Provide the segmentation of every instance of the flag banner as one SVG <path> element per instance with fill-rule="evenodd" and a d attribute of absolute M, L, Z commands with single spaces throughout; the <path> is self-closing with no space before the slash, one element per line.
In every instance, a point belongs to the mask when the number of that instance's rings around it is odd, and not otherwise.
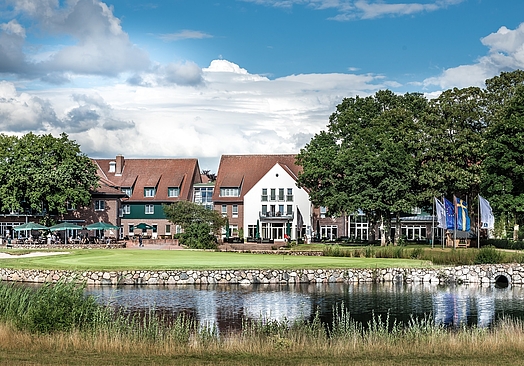
<path fill-rule="evenodd" d="M 494 225 L 495 219 L 493 214 L 492 209 L 488 201 L 479 195 L 480 210 L 480 214 L 481 228 L 484 229 L 494 229 Z"/>
<path fill-rule="evenodd" d="M 446 217 L 444 204 L 436 198 L 434 198 L 435 200 L 436 210 L 438 225 L 437 227 L 442 228 L 446 228 Z"/>
<path fill-rule="evenodd" d="M 470 219 L 468 213 L 467 203 L 465 201 L 455 197 L 456 210 L 457 216 L 457 230 L 464 231 L 469 231 L 470 229 Z"/>
<path fill-rule="evenodd" d="M 446 221 L 446 225 L 445 228 L 447 229 L 454 230 L 455 228 L 455 208 L 452 202 L 451 202 L 445 198 L 444 197 L 445 217 Z"/>
<path fill-rule="evenodd" d="M 299 232 L 302 232 L 303 224 L 303 217 L 297 205 L 297 230 L 298 228 Z"/>

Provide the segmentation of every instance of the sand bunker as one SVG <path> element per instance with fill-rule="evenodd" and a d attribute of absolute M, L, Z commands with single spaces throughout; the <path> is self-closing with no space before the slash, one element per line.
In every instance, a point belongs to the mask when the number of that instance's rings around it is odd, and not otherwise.
<path fill-rule="evenodd" d="M 18 255 L 6 253 L 4 252 L 0 252 L 0 259 L 8 259 L 25 258 L 30 257 L 47 256 L 54 255 L 69 254 L 69 252 L 34 252 L 23 254 Z"/>

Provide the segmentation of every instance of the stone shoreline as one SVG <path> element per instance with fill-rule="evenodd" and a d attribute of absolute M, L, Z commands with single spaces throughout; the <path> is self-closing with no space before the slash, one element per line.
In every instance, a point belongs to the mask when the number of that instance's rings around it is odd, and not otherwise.
<path fill-rule="evenodd" d="M 337 269 L 323 270 L 207 270 L 156 270 L 104 271 L 39 270 L 0 269 L 0 277 L 2 281 L 35 283 L 56 282 L 61 280 L 72 281 L 100 286 L 131 285 L 140 285 L 241 284 L 245 285 L 256 284 L 345 283 L 376 282 L 449 284 L 447 283 L 489 285 L 499 281 L 509 284 L 524 284 L 524 267 L 520 264 L 498 264 L 432 268 Z"/>

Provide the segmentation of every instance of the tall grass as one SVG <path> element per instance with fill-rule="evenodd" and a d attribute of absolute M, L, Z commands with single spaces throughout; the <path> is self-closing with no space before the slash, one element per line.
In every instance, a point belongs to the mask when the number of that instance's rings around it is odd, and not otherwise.
<path fill-rule="evenodd" d="M 323 248 L 323 256 L 344 257 L 388 258 L 401 259 L 415 259 L 428 261 L 436 265 L 449 265 L 453 266 L 458 265 L 488 264 L 511 263 L 524 263 L 524 253 L 504 252 L 492 247 L 484 247 L 480 249 L 473 248 L 444 250 L 438 249 L 428 249 L 420 247 L 412 248 L 408 248 L 404 246 L 392 246 L 378 247 L 370 246 L 359 248 L 345 248 L 338 245 L 330 245 Z"/>
<path fill-rule="evenodd" d="M 524 324 L 518 320 L 502 320 L 489 329 L 471 328 L 449 329 L 433 323 L 432 317 L 413 319 L 405 326 L 374 315 L 367 325 L 354 321 L 343 305 L 335 309 L 332 324 L 323 324 L 317 315 L 311 320 L 283 321 L 244 320 L 240 331 L 220 332 L 213 326 L 200 325 L 185 315 L 173 316 L 159 315 L 152 309 L 144 314 L 130 315 L 123 311 L 97 305 L 92 297 L 79 296 L 81 287 L 66 283 L 45 286 L 43 290 L 0 284 L 0 362 L 25 363 L 29 360 L 50 364 L 120 364 L 124 357 L 137 361 L 124 364 L 173 364 L 175 359 L 182 365 L 197 360 L 210 364 L 282 364 L 284 360 L 292 360 L 285 364 L 344 364 L 350 357 L 353 364 L 385 364 L 392 360 L 403 361 L 412 359 L 432 363 L 427 361 L 457 360 L 458 364 L 478 364 L 478 360 L 506 364 L 513 359 L 519 362 L 524 350 Z M 19 320 L 32 305 L 43 307 L 32 315 L 26 315 L 29 319 Z M 57 309 L 55 301 L 65 301 L 69 310 Z M 59 314 L 69 321 L 58 320 Z M 45 313 L 44 304 L 50 305 Z"/>

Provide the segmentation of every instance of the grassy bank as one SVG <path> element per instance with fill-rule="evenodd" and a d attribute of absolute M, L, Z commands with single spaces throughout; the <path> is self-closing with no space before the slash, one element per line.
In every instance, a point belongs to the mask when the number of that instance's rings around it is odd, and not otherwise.
<path fill-rule="evenodd" d="M 68 254 L 43 257 L 35 257 L 0 259 L 0 268 L 33 269 L 90 270 L 166 270 L 173 269 L 196 270 L 244 269 L 320 269 L 343 268 L 377 268 L 400 267 L 426 267 L 430 264 L 418 259 L 386 258 L 326 257 L 280 255 L 184 250 L 131 250 L 81 249 L 79 250 L 70 250 Z"/>
<path fill-rule="evenodd" d="M 316 319 L 310 322 L 299 321 L 293 323 L 273 321 L 267 323 L 245 320 L 241 331 L 220 334 L 212 329 L 201 327 L 194 321 L 184 316 L 168 319 L 149 316 L 128 316 L 100 306 L 93 306 L 92 298 L 78 298 L 78 288 L 71 284 L 58 283 L 43 290 L 22 289 L 12 285 L 1 284 L 0 309 L 0 364 L 63 365 L 333 365 L 490 365 L 495 364 L 520 365 L 524 354 L 524 323 L 514 320 L 501 321 L 490 329 L 469 328 L 447 329 L 432 324 L 431 319 L 413 321 L 405 327 L 395 326 L 391 329 L 379 318 L 364 326 L 351 320 L 347 311 L 341 307 L 337 312 L 332 324 L 322 324 Z M 38 307 L 38 303 L 43 303 L 41 311 L 26 315 L 27 310 L 34 306 Z M 41 322 L 52 325 L 44 327 L 33 326 Z M 64 302 L 75 306 L 54 306 Z M 80 318 L 75 308 L 82 309 Z M 19 317 L 27 318 L 20 323 Z M 61 323 L 60 319 L 68 319 Z"/>

